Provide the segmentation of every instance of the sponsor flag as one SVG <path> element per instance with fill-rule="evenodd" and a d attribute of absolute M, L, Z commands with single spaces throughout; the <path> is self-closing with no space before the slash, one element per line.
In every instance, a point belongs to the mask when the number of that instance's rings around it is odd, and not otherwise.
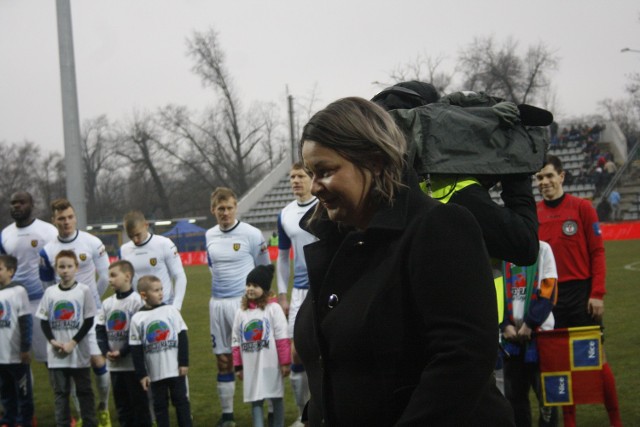
<path fill-rule="evenodd" d="M 540 362 L 541 382 L 544 405 L 553 406 L 584 404 L 603 403 L 604 399 L 602 383 L 602 349 L 601 332 L 599 326 L 590 326 L 542 331 L 537 334 Z"/>

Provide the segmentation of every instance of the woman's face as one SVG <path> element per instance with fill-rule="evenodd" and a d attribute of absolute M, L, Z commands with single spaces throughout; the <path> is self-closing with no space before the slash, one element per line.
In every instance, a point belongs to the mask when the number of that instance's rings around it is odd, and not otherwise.
<path fill-rule="evenodd" d="M 350 161 L 340 155 L 334 150 L 310 140 L 305 140 L 302 149 L 302 153 L 304 164 L 312 174 L 312 182 L 311 191 L 323 205 L 332 221 L 341 222 L 362 229 L 366 228 L 374 212 L 367 201 L 371 186 L 372 179 L 370 171 L 360 169 Z"/>

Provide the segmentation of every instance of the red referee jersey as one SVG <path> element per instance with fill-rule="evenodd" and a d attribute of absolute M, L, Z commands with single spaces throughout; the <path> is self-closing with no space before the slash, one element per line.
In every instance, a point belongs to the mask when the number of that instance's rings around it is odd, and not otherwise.
<path fill-rule="evenodd" d="M 590 201 L 565 193 L 561 202 L 556 207 L 552 207 L 543 201 L 537 203 L 537 211 L 539 223 L 539 239 L 550 244 L 553 250 L 558 270 L 559 283 L 574 280 L 592 279 L 591 298 L 603 299 L 605 292 L 605 259 L 604 246 L 596 211 L 592 206 Z"/>

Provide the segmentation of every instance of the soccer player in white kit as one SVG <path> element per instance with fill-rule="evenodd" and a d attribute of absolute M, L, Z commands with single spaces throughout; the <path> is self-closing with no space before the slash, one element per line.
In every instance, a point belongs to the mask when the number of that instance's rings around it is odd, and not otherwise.
<path fill-rule="evenodd" d="M 310 209 L 314 209 L 317 204 L 317 198 L 311 194 L 311 178 L 300 161 L 292 165 L 289 175 L 290 184 L 296 200 L 287 205 L 279 214 L 277 223 L 279 245 L 277 269 L 278 300 L 288 317 L 289 337 L 291 338 L 292 362 L 290 379 L 300 417 L 305 406 L 310 397 L 307 378 L 302 362 L 296 353 L 293 341 L 293 330 L 297 313 L 308 292 L 309 282 L 303 248 L 305 245 L 315 242 L 317 238 L 301 228 L 299 224 L 301 219 Z M 293 287 L 290 305 L 287 298 L 287 294 L 290 275 L 290 252 L 293 248 Z M 299 427 L 303 425 L 299 418 L 291 427 Z"/>
<path fill-rule="evenodd" d="M 4 228 L 0 233 L 0 253 L 14 256 L 19 261 L 13 280 L 22 284 L 27 289 L 31 314 L 35 315 L 41 299 L 44 293 L 43 287 L 39 277 L 38 267 L 40 258 L 38 253 L 48 241 L 55 239 L 57 231 L 54 226 L 35 217 L 33 212 L 34 202 L 31 194 L 24 191 L 19 191 L 11 195 L 10 202 L 10 214 L 15 222 Z M 33 322 L 32 347 L 35 361 L 42 362 L 47 362 L 47 340 L 42 331 L 40 322 Z M 27 399 L 20 399 L 18 404 L 20 408 L 30 404 L 29 400 L 33 401 L 32 395 Z M 32 382 L 31 369 L 28 373 L 28 381 Z M 21 412 L 28 412 L 21 409 Z"/>
<path fill-rule="evenodd" d="M 233 400 L 235 392 L 235 386 L 231 343 L 233 322 L 245 290 L 245 279 L 256 265 L 269 265 L 270 261 L 265 240 L 260 230 L 236 219 L 237 205 L 237 197 L 231 189 L 218 186 L 211 195 L 211 211 L 219 224 L 206 231 L 206 242 L 208 262 L 212 276 L 212 296 L 209 303 L 212 344 L 217 361 L 218 372 L 217 381 L 217 390 L 222 409 L 222 418 L 217 422 L 218 427 L 235 427 L 233 413 Z"/>
<path fill-rule="evenodd" d="M 181 311 L 187 285 L 187 279 L 179 253 L 175 244 L 168 237 L 150 233 L 148 229 L 149 225 L 141 211 L 131 211 L 124 216 L 124 227 L 130 241 L 121 246 L 119 253 L 119 258 L 128 261 L 133 265 L 135 272 L 133 283 L 135 287 L 139 278 L 146 275 L 152 275 L 158 277 L 163 285 L 163 303 L 172 305 Z"/>
<path fill-rule="evenodd" d="M 28 192 L 21 191 L 13 194 L 10 200 L 10 213 L 15 222 L 6 227 L 1 231 L 0 242 L 0 253 L 15 256 L 18 261 L 18 267 L 13 280 L 20 283 L 26 288 L 29 297 L 31 314 L 35 315 L 44 291 L 39 274 L 40 251 L 46 243 L 57 238 L 57 229 L 52 225 L 34 217 L 33 209 L 34 205 L 33 198 Z M 46 363 L 47 357 L 47 341 L 43 334 L 38 321 L 34 323 L 32 345 L 35 360 Z"/>
<path fill-rule="evenodd" d="M 67 199 L 61 198 L 51 202 L 52 221 L 58 232 L 57 238 L 47 243 L 40 252 L 40 277 L 44 286 L 48 287 L 58 280 L 54 269 L 56 255 L 63 250 L 70 250 L 74 252 L 79 262 L 77 274 L 77 281 L 89 287 L 97 309 L 102 308 L 101 297 L 108 284 L 108 277 L 109 259 L 104 245 L 99 238 L 88 233 L 77 229 L 77 218 L 73 207 Z M 87 337 L 91 354 L 91 366 L 95 375 L 98 394 L 98 408 L 97 413 L 99 425 L 104 427 L 111 426 L 110 417 L 108 410 L 108 401 L 110 389 L 110 377 L 105 359 L 97 343 L 94 324 Z M 74 404 L 79 411 L 79 404 L 74 392 L 72 393 Z"/>

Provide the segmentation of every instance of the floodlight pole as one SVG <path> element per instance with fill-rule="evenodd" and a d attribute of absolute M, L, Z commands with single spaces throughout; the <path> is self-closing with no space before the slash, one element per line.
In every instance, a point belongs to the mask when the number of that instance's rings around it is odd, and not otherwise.
<path fill-rule="evenodd" d="M 78 229 L 85 229 L 87 224 L 84 171 L 81 149 L 79 115 L 75 70 L 74 52 L 72 28 L 70 0 L 56 0 L 56 4 L 60 66 L 61 90 L 63 120 L 65 165 L 66 171 L 66 195 L 74 208 L 77 220 Z"/>
<path fill-rule="evenodd" d="M 296 162 L 298 157 L 298 154 L 295 148 L 296 143 L 295 140 L 294 111 L 293 102 L 293 96 L 288 94 L 288 106 L 289 118 L 290 132 L 291 154 L 291 162 L 292 164 Z"/>

